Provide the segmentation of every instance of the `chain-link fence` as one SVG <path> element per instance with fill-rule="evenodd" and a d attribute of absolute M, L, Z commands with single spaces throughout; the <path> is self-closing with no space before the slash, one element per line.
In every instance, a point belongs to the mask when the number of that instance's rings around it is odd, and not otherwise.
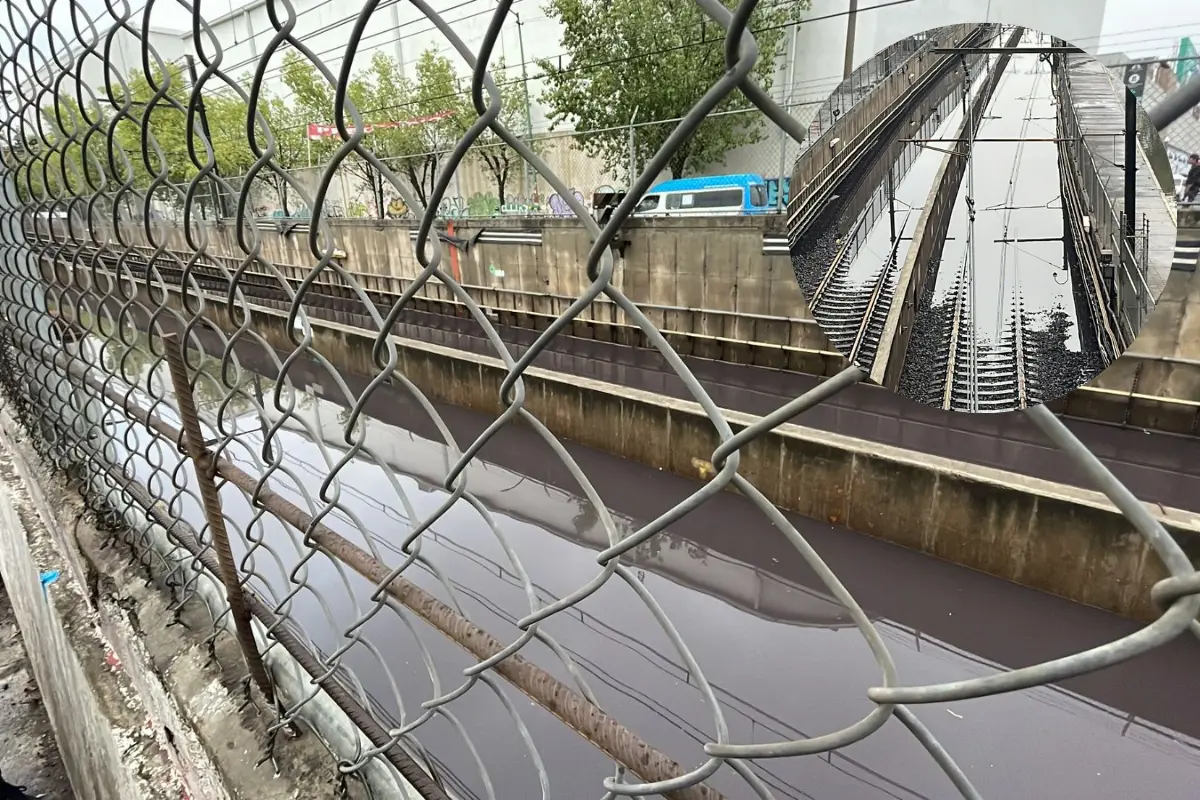
<path fill-rule="evenodd" d="M 637 175 L 641 165 L 683 120 L 635 121 L 624 127 L 590 131 L 550 131 L 521 137 L 523 141 L 560 175 L 574 197 L 590 208 L 627 189 L 631 170 Z M 440 220 L 534 217 L 571 217 L 570 207 L 550 184 L 504 143 L 474 144 L 451 174 L 450 184 L 436 211 Z M 767 186 L 767 204 L 781 212 L 788 202 L 791 165 L 808 143 L 798 143 L 779 131 L 770 131 L 756 108 L 719 112 L 714 117 L 737 125 L 753 144 L 731 148 L 716 165 L 707 165 L 706 172 L 759 175 Z M 341 164 L 331 180 L 322 212 L 328 218 L 375 219 L 416 219 L 413 211 L 371 162 L 354 156 Z M 249 209 L 254 216 L 306 220 L 313 214 L 303 198 L 313 196 L 326 170 L 319 165 L 329 154 L 319 151 L 285 167 L 279 174 L 248 182 Z M 455 151 L 447 150 L 422 150 L 401 156 L 380 156 L 379 161 L 399 177 L 421 203 L 427 202 L 436 178 Z M 199 220 L 229 218 L 234 211 L 215 183 L 203 182 L 194 193 Z M 824 129 L 815 111 L 829 117 L 827 105 L 810 100 L 797 100 L 782 106 L 800 120 L 813 116 L 810 136 L 815 140 Z M 155 213 L 178 224 L 183 218 L 183 207 L 164 197 L 156 203 Z M 246 173 L 222 175 L 233 191 L 240 192 Z M 612 155 L 614 137 L 628 142 L 620 160 Z M 684 164 L 663 168 L 657 179 L 666 181 Z M 177 192 L 186 193 L 188 182 L 172 182 Z M 319 150 L 327 150 L 329 136 L 321 133 Z M 176 133 L 181 136 L 187 124 L 179 118 Z M 137 160 L 137 150 L 126 150 L 126 156 Z"/>
<path fill-rule="evenodd" d="M 1191 167 L 1189 159 L 1192 154 L 1200 154 L 1200 105 L 1190 110 L 1160 132 L 1161 144 L 1171 168 L 1171 179 L 1174 184 L 1173 190 L 1177 200 L 1185 200 L 1187 175 Z M 1153 106 L 1180 88 L 1181 81 L 1185 82 L 1196 70 L 1200 63 L 1177 58 L 1166 58 L 1151 69 L 1142 97 L 1144 106 Z"/>
<path fill-rule="evenodd" d="M 288 0 L 265 0 L 275 34 L 256 58 L 257 73 L 246 82 L 224 68 L 223 44 L 204 15 L 184 2 L 195 39 L 196 77 L 184 86 L 155 49 L 149 18 L 120 3 L 11 1 L 0 29 L 4 201 L 0 269 L 0 376 L 8 403 L 48 459 L 77 479 L 91 506 L 182 605 L 195 594 L 199 569 L 221 578 L 229 603 L 214 608 L 213 637 L 228 629 L 238 637 L 255 690 L 276 710 L 273 733 L 294 725 L 317 692 L 324 691 L 361 727 L 372 746 L 333 755 L 343 777 L 383 764 L 424 798 L 496 796 L 487 764 L 518 764 L 536 776 L 526 796 L 563 797 L 550 784 L 546 747 L 529 734 L 535 724 L 602 752 L 614 765 L 595 795 L 718 798 L 717 780 L 738 796 L 774 797 L 771 759 L 830 753 L 869 738 L 896 717 L 964 797 L 979 796 L 965 772 L 910 708 L 916 705 L 991 696 L 1049 684 L 1134 658 L 1199 627 L 1200 585 L 1187 555 L 1161 525 L 1044 405 L 1026 413 L 1128 518 L 1172 575 L 1153 587 L 1162 617 L 1119 641 L 1013 670 L 945 684 L 907 686 L 880 631 L 804 536 L 739 469 L 742 451 L 777 426 L 864 379 L 857 367 L 846 370 L 737 432 L 659 329 L 615 284 L 620 230 L 638 200 L 724 100 L 739 95 L 763 115 L 766 134 L 802 146 L 811 129 L 757 86 L 750 74 L 761 54 L 753 30 L 755 2 L 696 1 L 724 42 L 724 77 L 696 89 L 694 107 L 642 158 L 635 138 L 632 177 L 567 166 L 573 144 L 521 136 L 505 119 L 503 93 L 488 68 L 514 3 L 498 1 L 478 48 L 467 47 L 449 18 L 421 0 L 411 2 L 471 69 L 470 119 L 421 193 L 404 174 L 409 165 L 376 153 L 350 91 L 352 57 L 379 2 L 360 12 L 336 73 L 294 33 L 296 11 Z M 857 628 L 877 664 L 879 678 L 860 720 L 807 738 L 748 734 L 707 677 L 694 649 L 630 562 L 639 546 L 663 541 L 666 529 L 728 488 L 737 491 L 794 547 L 840 609 L 837 624 Z M 526 376 L 534 359 L 592 305 L 616 305 L 681 380 L 721 443 L 707 461 L 708 480 L 649 523 L 628 526 L 609 512 L 591 476 L 527 406 Z M 433 229 L 440 212 L 454 206 L 453 177 L 485 148 L 508 151 L 513 203 L 536 196 L 590 239 L 586 288 L 520 355 L 503 342 L 490 315 L 454 275 L 452 249 Z M 575 655 L 546 630 L 549 621 L 585 617 L 582 601 L 614 602 L 617 590 L 672 651 L 678 680 L 696 688 L 709 725 L 680 764 L 605 712 Z M 534 582 L 513 545 L 514 531 L 499 524 L 471 481 L 478 454 L 516 424 L 534 432 L 586 501 L 586 527 L 603 532 L 596 571 L 550 591 Z M 466 445 L 455 440 L 447 416 L 405 373 L 392 333 L 405 306 L 427 284 L 440 284 L 478 325 L 507 371 L 499 400 L 504 410 Z M 383 177 L 374 195 L 418 222 L 414 247 L 422 272 L 388 305 L 367 289 L 371 278 L 343 267 L 329 209 L 353 161 Z M 282 161 L 290 143 L 262 97 L 262 70 L 285 49 L 317 73 L 341 129 L 304 175 Z M 508 620 L 445 575 L 433 551 L 441 529 L 469 515 L 489 533 L 469 554 L 523 599 L 525 615 Z M 367 412 L 400 396 L 442 447 L 421 465 L 436 474 L 436 492 L 393 469 L 380 437 L 369 436 Z M 305 299 L 323 282 L 337 283 L 375 333 L 374 351 L 357 378 L 343 369 Z M 261 195 L 284 187 L 309 214 L 303 280 L 294 281 L 265 255 L 255 218 Z M 312 675 L 312 695 L 280 696 L 262 650 L 282 647 Z M 290 343 L 282 355 L 252 323 L 257 302 L 268 296 L 286 304 Z M 252 110 L 240 126 L 215 128 L 199 119 L 200 100 L 219 88 Z M 199 198 L 230 211 L 241 253 L 213 253 Z M 628 191 L 603 227 L 591 214 L 586 193 L 625 177 Z M 142 83 L 112 67 L 111 43 L 118 34 L 139 43 Z M 219 161 L 228 138 L 238 138 L 250 162 L 240 171 Z M 460 716 L 468 693 L 493 697 L 487 716 Z M 155 123 L 156 113 L 183 119 L 182 138 Z M 172 229 L 186 237 L 186 250 L 164 246 Z M 487 200 L 488 214 L 511 201 Z M 161 209 L 179 210 L 175 228 Z M 84 77 L 100 65 L 100 84 Z"/>

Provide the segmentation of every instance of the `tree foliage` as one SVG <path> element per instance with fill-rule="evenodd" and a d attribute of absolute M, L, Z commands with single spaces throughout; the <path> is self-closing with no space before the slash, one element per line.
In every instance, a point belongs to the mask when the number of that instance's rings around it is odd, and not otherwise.
<path fill-rule="evenodd" d="M 164 70 L 156 69 L 148 76 L 137 69 L 126 77 L 127 90 L 113 92 L 120 109 L 127 101 L 130 106 L 129 117 L 120 119 L 115 130 L 115 144 L 127 153 L 133 169 L 133 184 L 140 190 L 147 190 L 159 175 L 179 189 L 155 189 L 155 198 L 172 205 L 179 205 L 180 195 L 199 171 L 189 153 L 189 144 L 192 134 L 188 129 L 185 109 L 189 106 L 191 94 L 182 66 L 171 62 Z M 202 141 L 196 140 L 196 153 L 202 164 L 207 159 Z M 158 88 L 166 88 L 166 97 L 155 99 Z M 211 199 L 205 191 L 204 200 Z"/>
<path fill-rule="evenodd" d="M 421 204 L 427 204 L 436 182 L 440 167 L 462 133 L 476 117 L 469 105 L 469 97 L 462 91 L 468 87 L 467 81 L 459 79 L 450 60 L 433 50 L 426 50 L 416 62 L 414 79 L 401 81 L 394 96 L 400 102 L 398 107 L 389 111 L 391 121 L 411 123 L 390 130 L 387 135 L 394 138 L 397 156 L 393 163 L 407 179 Z"/>
<path fill-rule="evenodd" d="M 522 80 L 510 80 L 504 59 L 500 58 L 490 69 L 494 81 L 497 85 L 501 95 L 501 109 L 498 121 L 512 133 L 522 139 L 528 139 L 529 96 L 527 83 Z M 496 184 L 498 202 L 502 207 L 506 201 L 506 187 L 514 169 L 524 165 L 524 159 L 508 145 L 489 127 L 477 138 L 473 156 L 484 164 Z M 486 91 L 483 100 L 488 101 Z"/>
<path fill-rule="evenodd" d="M 293 51 L 288 51 L 283 60 L 281 78 L 289 94 L 285 101 L 281 98 L 268 100 L 259 109 L 267 118 L 280 151 L 274 161 L 281 169 L 290 170 L 327 163 L 341 141 L 330 138 L 308 140 L 307 124 L 333 124 L 334 90 L 313 64 Z M 277 176 L 271 178 L 286 215 L 292 213 L 288 204 L 289 189 L 285 181 Z"/>
<path fill-rule="evenodd" d="M 377 50 L 367 69 L 362 71 L 352 80 L 348 89 L 349 99 L 354 102 L 365 124 L 377 124 L 391 121 L 404 113 L 399 107 L 412 95 L 412 87 L 401 71 L 397 60 Z M 364 137 L 364 144 L 378 158 L 387 163 L 397 157 L 411 153 L 412 143 L 404 130 L 380 127 Z M 375 215 L 384 216 L 384 199 L 386 191 L 382 175 L 369 161 L 356 156 L 348 162 L 348 169 L 370 188 Z M 352 129 L 352 120 L 347 119 L 347 130 Z"/>
<path fill-rule="evenodd" d="M 444 159 L 475 115 L 469 108 L 467 96 L 450 60 L 429 49 L 420 56 L 411 75 L 405 75 L 396 59 L 377 50 L 368 66 L 355 75 L 348 88 L 348 96 L 372 131 L 365 136 L 362 144 L 407 182 L 421 203 L 427 203 Z M 292 105 L 312 122 L 333 125 L 333 90 L 311 64 L 293 55 L 284 62 L 283 81 L 291 92 Z M 355 155 L 344 161 L 345 168 L 370 190 L 375 213 L 383 216 L 387 189 L 379 173 L 369 162 Z M 338 138 L 313 141 L 314 159 L 324 162 L 341 143 Z M 345 119 L 348 130 L 354 124 L 350 118 Z"/>
<path fill-rule="evenodd" d="M 573 123 L 584 151 L 603 159 L 609 170 L 618 170 L 629 161 L 629 125 L 636 112 L 638 120 L 673 120 L 684 116 L 725 71 L 723 31 L 690 0 L 548 0 L 546 14 L 564 27 L 563 44 L 569 64 L 539 61 L 547 88 L 541 99 L 550 107 L 553 124 Z M 728 151 L 763 139 L 763 120 L 760 114 L 718 114 L 751 106 L 741 91 L 728 96 L 673 155 L 668 165 L 675 178 L 723 161 Z M 788 23 L 799 21 L 810 0 L 786 0 L 758 6 L 749 21 L 761 54 L 752 74 L 764 91 L 771 87 Z M 635 159 L 638 170 L 659 149 L 674 128 L 673 123 L 638 127 L 635 139 Z M 731 11 L 735 0 L 721 0 Z"/>
<path fill-rule="evenodd" d="M 6 162 L 14 174 L 14 183 L 20 202 L 58 204 L 57 209 L 64 212 L 71 205 L 82 212 L 84 206 L 77 201 L 90 201 L 94 195 L 108 196 L 120 185 L 113 177 L 108 158 L 107 125 L 98 104 L 94 103 L 84 110 L 75 98 L 59 96 L 38 110 L 36 115 L 26 116 L 20 128 L 19 144 L 6 153 Z M 119 154 L 115 161 L 123 164 Z M 102 204 L 99 213 L 106 213 Z"/>
<path fill-rule="evenodd" d="M 155 70 L 149 80 L 144 72 L 135 70 L 126 79 L 128 91 L 115 92 L 118 110 L 124 105 L 127 94 L 130 107 L 129 118 L 119 119 L 115 132 L 115 144 L 126 152 L 132 165 L 134 186 L 145 191 L 155 176 L 162 174 L 179 190 L 156 190 L 155 198 L 175 205 L 208 160 L 210 147 L 218 173 L 237 188 L 238 180 L 255 161 L 245 134 L 246 104 L 235 92 L 214 88 L 220 84 L 209 82 L 200 93 L 206 117 L 202 121 L 197 104 L 189 127 L 187 109 L 193 105 L 193 90 L 182 66 L 171 62 L 165 70 Z M 203 214 L 217 209 L 217 197 L 224 192 L 215 181 L 205 181 L 194 195 Z M 155 100 L 157 88 L 166 88 L 166 96 Z M 203 135 L 206 120 L 208 147 Z M 233 212 L 231 199 L 225 211 Z"/>

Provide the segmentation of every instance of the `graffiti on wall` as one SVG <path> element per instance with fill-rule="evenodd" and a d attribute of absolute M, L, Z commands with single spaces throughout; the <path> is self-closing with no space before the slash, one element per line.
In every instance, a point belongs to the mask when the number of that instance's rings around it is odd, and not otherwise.
<path fill-rule="evenodd" d="M 307 220 L 312 218 L 312 210 L 306 205 L 302 205 L 298 208 L 293 210 L 290 214 L 286 214 L 282 208 L 277 208 L 269 214 L 275 218 L 285 218 L 295 220 Z M 340 202 L 333 200 L 326 200 L 323 207 L 325 218 L 340 218 L 346 216 L 345 211 Z"/>
<path fill-rule="evenodd" d="M 574 215 L 566 199 L 555 193 L 544 196 L 535 191 L 527 195 L 508 195 L 502 204 L 494 191 L 486 191 L 464 196 L 446 196 L 438 206 L 437 217 L 448 220 L 513 216 L 567 217 Z M 352 202 L 347 209 L 333 199 L 325 202 L 325 217 L 376 217 L 374 202 L 369 208 L 359 201 Z M 790 177 L 766 178 L 767 206 L 773 207 L 780 203 L 780 193 L 782 193 L 782 205 L 786 206 L 790 197 Z M 383 218 L 399 220 L 412 219 L 416 216 L 399 195 L 393 195 L 385 202 Z M 591 201 L 580 190 L 572 189 L 571 193 L 577 202 L 587 208 L 591 206 Z M 602 185 L 595 188 L 592 197 L 618 194 L 610 185 Z M 278 207 L 272 212 L 264 207 L 257 210 L 258 215 L 280 217 L 287 216 Z M 311 217 L 310 209 L 302 207 L 289 216 L 294 219 L 307 219 Z"/>
<path fill-rule="evenodd" d="M 772 178 L 766 179 L 767 189 L 767 206 L 774 207 L 780 203 L 780 193 L 782 190 L 782 205 L 786 206 L 789 201 L 790 191 L 790 177 Z"/>
<path fill-rule="evenodd" d="M 508 196 L 502 204 L 497 195 L 490 192 L 477 192 L 468 197 L 454 196 L 444 198 L 438 209 L 438 216 L 445 219 L 482 218 L 505 216 L 547 216 L 566 217 L 572 214 L 566 201 L 556 193 L 544 197 L 539 192 L 533 192 L 528 195 Z M 572 194 L 581 203 L 585 202 L 583 194 L 577 190 L 572 190 Z"/>

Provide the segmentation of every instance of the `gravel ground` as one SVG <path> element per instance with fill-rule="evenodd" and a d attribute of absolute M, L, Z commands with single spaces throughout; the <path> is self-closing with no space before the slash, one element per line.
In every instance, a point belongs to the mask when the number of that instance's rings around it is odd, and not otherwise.
<path fill-rule="evenodd" d="M 32 675 L 25 650 L 7 594 L 0 588 L 0 773 L 9 784 L 24 785 L 29 796 L 55 800 L 76 800 L 69 784 L 37 686 Z"/>

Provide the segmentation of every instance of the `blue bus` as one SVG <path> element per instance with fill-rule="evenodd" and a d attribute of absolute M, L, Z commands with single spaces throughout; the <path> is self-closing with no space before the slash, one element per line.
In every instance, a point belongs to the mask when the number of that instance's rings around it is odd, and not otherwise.
<path fill-rule="evenodd" d="M 768 202 L 768 184 L 761 176 L 753 174 L 734 174 L 730 175 L 676 179 L 659 183 L 650 190 L 634 210 L 634 215 L 639 217 L 662 216 L 715 216 L 765 214 L 775 210 Z"/>

